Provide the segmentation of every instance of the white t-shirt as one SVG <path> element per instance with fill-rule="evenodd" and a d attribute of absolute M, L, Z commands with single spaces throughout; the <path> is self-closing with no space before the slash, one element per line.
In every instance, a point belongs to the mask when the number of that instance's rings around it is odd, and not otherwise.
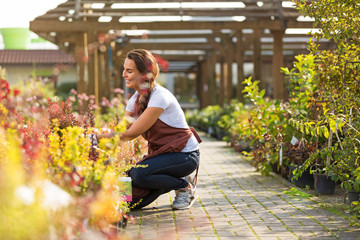
<path fill-rule="evenodd" d="M 155 85 L 151 93 L 149 98 L 148 107 L 155 107 L 165 109 L 159 117 L 159 119 L 168 125 L 175 128 L 189 128 L 189 127 L 186 121 L 184 113 L 180 105 L 174 95 L 170 91 L 163 87 L 158 85 Z M 199 144 L 195 136 L 193 134 L 188 141 L 185 147 L 181 152 L 189 152 L 193 151 L 198 150 Z M 126 107 L 126 111 L 134 113 L 135 102 L 139 93 L 137 91 L 129 100 Z"/>

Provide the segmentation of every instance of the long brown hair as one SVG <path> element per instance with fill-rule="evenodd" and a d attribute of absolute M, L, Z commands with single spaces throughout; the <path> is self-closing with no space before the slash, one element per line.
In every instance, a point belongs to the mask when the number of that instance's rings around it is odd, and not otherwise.
<path fill-rule="evenodd" d="M 135 115 L 138 116 L 143 113 L 147 106 L 149 99 L 151 93 L 155 84 L 155 80 L 159 73 L 159 68 L 156 60 L 154 56 L 148 51 L 144 49 L 134 49 L 127 53 L 127 58 L 133 60 L 139 72 L 146 75 L 143 85 L 141 86 L 142 90 L 139 94 L 136 105 L 138 105 L 135 110 Z"/>

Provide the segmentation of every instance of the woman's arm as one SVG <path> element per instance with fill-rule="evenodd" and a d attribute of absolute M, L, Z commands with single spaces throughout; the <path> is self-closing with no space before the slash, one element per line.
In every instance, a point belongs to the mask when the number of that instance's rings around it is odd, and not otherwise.
<path fill-rule="evenodd" d="M 116 132 L 115 131 L 113 132 L 100 134 L 96 134 L 97 141 L 98 140 L 102 138 L 111 138 L 115 136 Z M 128 111 L 125 111 L 124 117 L 127 118 L 133 118 L 133 113 Z"/>
<path fill-rule="evenodd" d="M 145 109 L 145 110 L 140 116 L 131 126 L 128 130 L 121 134 L 120 139 L 125 141 L 133 139 L 139 136 L 147 131 L 157 120 L 161 114 L 164 110 L 165 109 L 154 107 L 149 107 Z"/>
<path fill-rule="evenodd" d="M 121 134 L 120 139 L 124 141 L 127 141 L 135 138 L 146 132 L 156 121 L 164 110 L 165 109 L 154 107 L 149 107 L 145 109 L 145 110 L 140 116 L 131 126 L 128 130 Z M 110 138 L 115 136 L 116 132 L 110 132 L 112 133 L 97 134 L 97 138 L 99 139 L 104 138 Z M 130 112 L 126 112 L 125 117 L 129 116 L 132 114 Z"/>

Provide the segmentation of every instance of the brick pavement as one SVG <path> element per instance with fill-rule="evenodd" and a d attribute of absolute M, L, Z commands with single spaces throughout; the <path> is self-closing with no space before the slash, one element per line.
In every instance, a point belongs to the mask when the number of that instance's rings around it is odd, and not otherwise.
<path fill-rule="evenodd" d="M 225 240 L 230 239 L 259 239 L 264 240 L 279 239 L 339 239 L 360 240 L 360 228 L 349 226 L 349 220 L 325 210 L 308 198 L 295 198 L 288 194 L 282 193 L 294 186 L 282 178 L 276 175 L 262 176 L 239 154 L 227 147 L 226 143 L 202 136 L 204 142 L 200 145 L 201 159 L 197 188 L 199 196 L 191 209 L 173 211 L 170 206 L 175 194 L 174 191 L 160 196 L 158 200 L 142 210 L 131 212 L 136 218 L 136 223 L 129 223 L 124 232 L 125 239 L 177 239 L 181 240 L 200 239 L 208 240 L 217 239 Z"/>

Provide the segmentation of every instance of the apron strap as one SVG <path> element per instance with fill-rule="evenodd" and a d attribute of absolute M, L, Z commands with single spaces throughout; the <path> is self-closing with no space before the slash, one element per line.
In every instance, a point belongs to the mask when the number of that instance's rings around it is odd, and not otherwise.
<path fill-rule="evenodd" d="M 196 186 L 198 175 L 199 166 L 198 168 L 197 166 L 195 174 L 193 181 L 193 184 Z"/>
<path fill-rule="evenodd" d="M 190 129 L 193 134 L 196 138 L 199 143 L 203 142 L 202 141 L 200 137 L 196 131 L 193 127 L 190 127 Z"/>
<path fill-rule="evenodd" d="M 203 142 L 202 141 L 200 137 L 196 131 L 193 127 L 190 127 L 190 129 L 193 134 L 196 138 L 199 143 Z M 198 175 L 199 167 L 199 165 L 196 169 L 195 175 L 193 180 L 193 184 L 196 186 Z M 200 166 L 200 161 L 199 164 Z"/>

